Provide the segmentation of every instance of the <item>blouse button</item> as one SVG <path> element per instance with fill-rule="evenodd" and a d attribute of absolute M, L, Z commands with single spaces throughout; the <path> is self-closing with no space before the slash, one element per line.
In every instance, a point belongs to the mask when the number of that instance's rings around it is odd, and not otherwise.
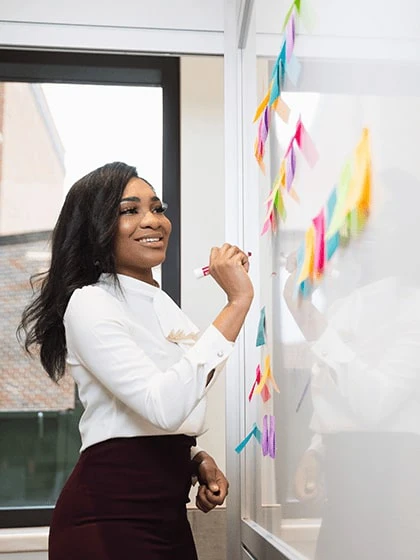
<path fill-rule="evenodd" d="M 222 357 L 224 356 L 224 352 L 220 350 L 220 351 L 217 352 L 217 356 L 221 358 Z"/>

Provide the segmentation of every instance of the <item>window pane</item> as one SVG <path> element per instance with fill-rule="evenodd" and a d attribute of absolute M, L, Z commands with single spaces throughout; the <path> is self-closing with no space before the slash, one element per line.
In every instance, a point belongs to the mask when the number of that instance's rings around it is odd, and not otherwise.
<path fill-rule="evenodd" d="M 0 507 L 39 506 L 54 504 L 63 484 L 78 456 L 80 442 L 77 425 L 81 412 L 73 381 L 67 376 L 56 386 L 42 369 L 38 360 L 27 357 L 17 342 L 15 333 L 23 309 L 31 296 L 29 277 L 48 269 L 50 254 L 50 235 L 67 191 L 74 182 L 89 171 L 108 162 L 120 160 L 137 167 L 138 173 L 152 183 L 160 197 L 162 190 L 162 88 L 156 87 L 8 83 L 0 83 L 0 350 Z M 160 279 L 159 269 L 155 275 Z"/>

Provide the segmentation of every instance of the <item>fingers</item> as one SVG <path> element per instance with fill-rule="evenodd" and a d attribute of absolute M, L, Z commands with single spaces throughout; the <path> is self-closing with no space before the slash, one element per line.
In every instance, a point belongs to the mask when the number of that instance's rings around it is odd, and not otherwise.
<path fill-rule="evenodd" d="M 200 486 L 197 493 L 196 500 L 196 504 L 198 508 L 199 509 L 205 513 L 207 513 L 213 509 L 214 509 L 215 505 L 212 504 L 209 500 L 207 496 L 207 492 L 206 491 L 207 489 L 205 485 L 200 485 Z"/>
<path fill-rule="evenodd" d="M 227 493 L 227 486 L 222 489 L 216 493 L 210 490 L 205 484 L 200 485 L 196 498 L 196 504 L 199 509 L 205 513 L 209 512 L 217 506 L 222 505 L 226 497 Z"/>
<path fill-rule="evenodd" d="M 210 254 L 209 264 L 211 265 L 217 258 L 219 254 L 220 250 L 218 247 L 212 247 Z"/>
<path fill-rule="evenodd" d="M 228 493 L 229 484 L 223 472 L 220 470 L 212 457 L 205 455 L 203 459 L 200 461 L 198 469 L 198 476 L 200 484 L 196 498 L 196 504 L 199 509 L 206 513 L 218 505 L 222 505 Z"/>
<path fill-rule="evenodd" d="M 288 255 L 286 261 L 286 269 L 289 273 L 293 273 L 296 270 L 297 266 L 297 251 L 294 251 Z"/>
<path fill-rule="evenodd" d="M 216 505 L 222 505 L 227 495 L 228 495 L 229 483 L 228 481 L 221 471 L 219 469 L 218 474 L 217 481 L 218 491 L 215 496 Z M 212 490 L 212 486 L 210 484 L 210 490 Z"/>
<path fill-rule="evenodd" d="M 235 245 L 226 243 L 219 247 L 212 247 L 210 254 L 210 266 L 211 266 L 221 259 L 225 260 L 232 259 L 243 265 L 248 272 L 249 266 L 249 256 Z"/>
<path fill-rule="evenodd" d="M 297 498 L 302 501 L 313 500 L 317 498 L 320 493 L 319 466 L 318 460 L 312 452 L 306 452 L 303 456 L 298 467 L 295 478 L 295 493 Z"/>

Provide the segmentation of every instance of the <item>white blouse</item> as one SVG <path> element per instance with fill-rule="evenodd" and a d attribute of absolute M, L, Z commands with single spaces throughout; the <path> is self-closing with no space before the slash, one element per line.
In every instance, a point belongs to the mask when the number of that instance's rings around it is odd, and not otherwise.
<path fill-rule="evenodd" d="M 102 275 L 97 284 L 74 290 L 64 316 L 67 350 L 67 366 L 77 385 L 84 411 L 79 424 L 82 442 L 81 451 L 94 444 L 111 438 L 150 435 L 184 434 L 195 436 L 205 432 L 206 394 L 224 365 L 234 346 L 211 324 L 198 338 L 198 329 L 167 294 L 158 288 L 128 276 L 118 275 L 121 290 L 115 285 L 110 275 Z M 215 372 L 211 382 L 206 386 L 207 376 L 215 368 Z"/>
<path fill-rule="evenodd" d="M 315 433 L 326 434 L 347 431 L 379 431 L 413 433 L 420 434 L 420 292 L 417 288 L 402 285 L 396 277 L 389 277 L 360 288 L 347 297 L 337 301 L 328 314 L 328 327 L 318 340 L 310 346 L 318 359 L 313 369 L 311 387 L 314 410 L 311 427 Z"/>

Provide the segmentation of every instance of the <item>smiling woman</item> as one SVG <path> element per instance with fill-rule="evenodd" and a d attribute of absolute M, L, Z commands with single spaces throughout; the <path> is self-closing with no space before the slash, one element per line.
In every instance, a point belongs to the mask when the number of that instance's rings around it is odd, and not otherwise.
<path fill-rule="evenodd" d="M 124 190 L 120 205 L 118 225 L 115 240 L 115 255 L 117 272 L 152 284 L 152 269 L 164 261 L 171 231 L 171 224 L 168 218 L 164 215 L 167 205 L 162 203 L 149 183 L 139 177 L 130 180 Z"/>
<path fill-rule="evenodd" d="M 24 311 L 20 331 L 24 335 L 26 348 L 39 347 L 42 365 L 53 380 L 58 381 L 67 369 L 75 381 L 84 410 L 79 426 L 82 444 L 80 457 L 57 502 L 50 529 L 49 560 L 120 560 L 122 541 L 131 556 L 151 560 L 198 559 L 185 509 L 194 473 L 201 482 L 196 505 L 205 512 L 224 502 L 229 484 L 212 458 L 196 447 L 196 437 L 205 431 L 206 393 L 223 368 L 251 305 L 253 289 L 248 273 L 248 256 L 237 247 L 227 244 L 212 249 L 209 260 L 210 273 L 226 294 L 228 302 L 205 331 L 199 335 L 198 329 L 154 280 L 152 270 L 165 259 L 172 224 L 164 213 L 166 207 L 146 180 L 139 178 L 137 168 L 115 161 L 93 171 L 75 183 L 68 193 L 53 233 L 51 267 L 43 277 L 38 296 Z"/>

